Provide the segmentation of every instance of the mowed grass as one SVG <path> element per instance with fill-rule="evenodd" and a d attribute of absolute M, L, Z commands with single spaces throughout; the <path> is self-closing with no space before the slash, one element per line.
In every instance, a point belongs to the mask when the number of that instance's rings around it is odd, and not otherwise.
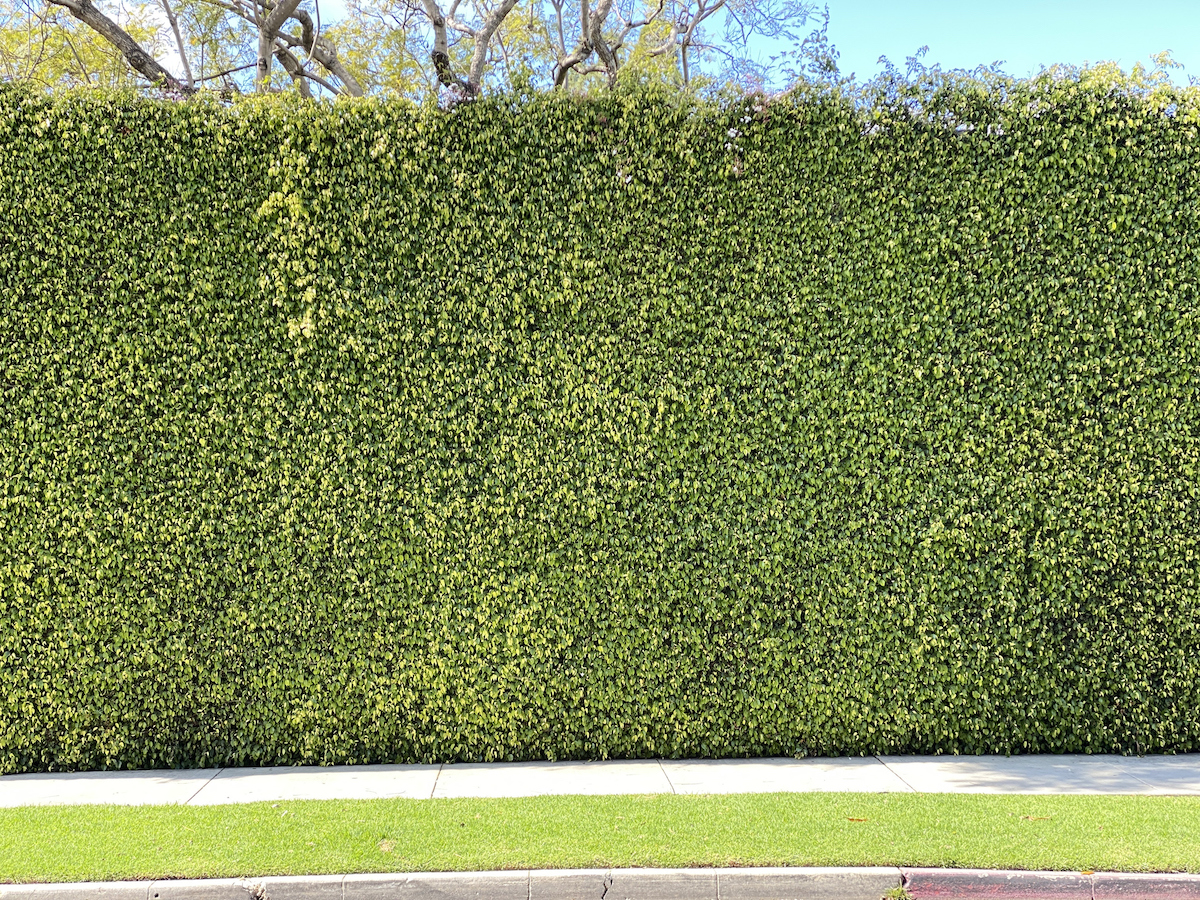
<path fill-rule="evenodd" d="M 1200 797 L 842 794 L 681 795 L 435 800 L 307 801 L 200 807 L 164 806 L 144 807 L 86 806 L 0 808 L 0 882 L 62 881 L 368 872 L 603 867 L 906 865 L 1057 870 L 1200 871 Z"/>

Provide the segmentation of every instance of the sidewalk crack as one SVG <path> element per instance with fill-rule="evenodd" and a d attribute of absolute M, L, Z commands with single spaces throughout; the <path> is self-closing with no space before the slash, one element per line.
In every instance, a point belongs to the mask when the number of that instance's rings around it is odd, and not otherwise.
<path fill-rule="evenodd" d="M 890 766 L 879 756 L 875 754 L 874 758 L 882 765 L 913 793 L 918 793 L 918 791 L 910 784 L 897 772 Z"/>
<path fill-rule="evenodd" d="M 444 764 L 439 764 L 438 769 L 430 795 L 430 799 L 433 799 L 438 783 L 440 779 L 440 775 Z"/>
<path fill-rule="evenodd" d="M 224 767 L 217 769 L 212 776 L 203 783 L 183 805 L 191 805 L 198 795 L 220 774 L 224 771 Z"/>
<path fill-rule="evenodd" d="M 659 759 L 658 761 L 660 768 L 670 788 L 671 794 L 678 794 L 663 764 L 663 760 Z"/>

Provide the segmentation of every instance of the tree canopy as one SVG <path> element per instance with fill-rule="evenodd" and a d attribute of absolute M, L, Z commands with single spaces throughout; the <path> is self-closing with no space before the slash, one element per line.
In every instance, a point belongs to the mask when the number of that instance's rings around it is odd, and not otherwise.
<path fill-rule="evenodd" d="M 81 85 L 154 88 L 185 94 L 211 88 L 227 92 L 294 90 L 305 96 L 384 94 L 458 102 L 494 88 L 593 91 L 615 87 L 621 79 L 650 80 L 690 87 L 761 81 L 765 73 L 746 48 L 754 36 L 797 40 L 797 31 L 815 14 L 815 4 L 800 0 L 348 0 L 345 15 L 332 22 L 315 0 L 15 0 L 0 16 L 0 77 L 53 87 Z"/>

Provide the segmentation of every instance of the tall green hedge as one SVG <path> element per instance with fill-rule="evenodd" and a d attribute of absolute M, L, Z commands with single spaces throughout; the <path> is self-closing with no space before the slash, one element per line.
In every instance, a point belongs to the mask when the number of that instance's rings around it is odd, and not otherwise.
<path fill-rule="evenodd" d="M 940 752 L 1177 751 L 1200 749 L 1200 301 L 1200 111 L 1115 90 L 1045 79 L 1002 86 L 950 85 L 918 108 L 901 97 L 862 107 L 831 90 L 712 103 L 634 92 L 595 99 L 498 97 L 442 111 L 371 101 L 310 105 L 281 101 L 167 103 L 86 93 L 47 97 L 6 85 L 0 97 L 0 772 L 230 764 Z"/>

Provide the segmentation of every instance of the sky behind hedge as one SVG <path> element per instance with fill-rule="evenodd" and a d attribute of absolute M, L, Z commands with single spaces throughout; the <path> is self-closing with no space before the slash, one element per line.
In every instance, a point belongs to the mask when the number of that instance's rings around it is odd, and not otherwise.
<path fill-rule="evenodd" d="M 1186 69 L 1176 71 L 1176 80 L 1187 84 L 1187 72 L 1200 76 L 1200 4 L 1171 0 L 1140 0 L 1131 3 L 1114 0 L 1010 0 L 1006 2 L 981 2 L 974 0 L 920 0 L 916 2 L 887 2 L 883 0 L 830 0 L 830 38 L 840 51 L 842 71 L 868 77 L 879 72 L 878 58 L 884 55 L 898 65 L 924 45 L 930 48 L 924 63 L 940 63 L 943 67 L 969 68 L 1002 60 L 1004 71 L 1020 76 L 1036 73 L 1041 67 L 1057 63 L 1082 64 L 1114 59 L 1127 70 L 1137 61 L 1148 63 L 1150 55 L 1167 49 Z"/>

